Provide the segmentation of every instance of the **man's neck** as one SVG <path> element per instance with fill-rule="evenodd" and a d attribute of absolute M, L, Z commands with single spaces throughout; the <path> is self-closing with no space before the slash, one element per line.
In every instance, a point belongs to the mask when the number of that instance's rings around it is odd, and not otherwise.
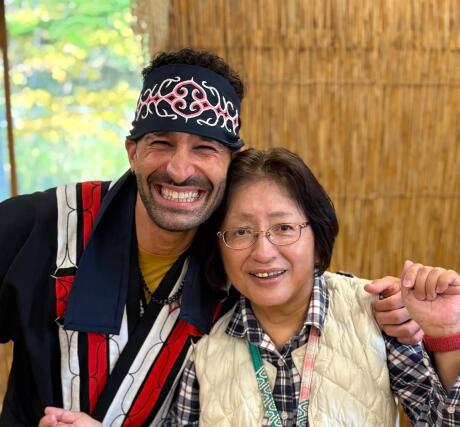
<path fill-rule="evenodd" d="M 197 230 L 195 229 L 179 232 L 173 232 L 162 229 L 155 224 L 150 218 L 143 204 L 138 198 L 136 202 L 135 213 L 135 219 L 136 233 L 138 244 L 141 248 L 153 254 L 162 256 L 175 255 L 182 253 L 190 246 Z"/>

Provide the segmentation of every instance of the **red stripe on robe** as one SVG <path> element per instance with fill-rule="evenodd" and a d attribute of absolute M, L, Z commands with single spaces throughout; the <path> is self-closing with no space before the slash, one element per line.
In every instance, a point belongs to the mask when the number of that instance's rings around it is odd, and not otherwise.
<path fill-rule="evenodd" d="M 64 316 L 67 306 L 68 299 L 72 286 L 74 280 L 74 276 L 63 276 L 56 278 L 55 288 L 56 298 L 56 316 L 61 318 Z"/>
<path fill-rule="evenodd" d="M 85 182 L 81 184 L 82 192 L 83 223 L 83 248 L 85 248 L 89 240 L 91 233 L 101 202 L 101 181 L 92 181 L 90 182 Z"/>
<path fill-rule="evenodd" d="M 124 421 L 123 426 L 138 426 L 143 425 L 157 401 L 166 381 L 183 349 L 187 339 L 191 336 L 201 336 L 203 335 L 197 328 L 183 320 L 180 320 L 170 335 L 166 343 L 158 357 L 154 363 L 153 369 L 151 369 L 131 408 Z"/>
<path fill-rule="evenodd" d="M 107 382 L 108 370 L 107 342 L 105 334 L 95 333 L 87 333 L 88 351 L 88 382 L 89 412 L 92 413 L 99 397 Z M 85 182 L 81 184 L 82 192 L 83 225 L 83 248 L 85 248 L 90 238 L 94 223 L 101 204 L 101 182 L 95 181 L 90 182 Z"/>
<path fill-rule="evenodd" d="M 88 333 L 88 372 L 89 404 L 89 411 L 92 413 L 99 397 L 105 386 L 107 381 L 108 364 L 107 349 L 107 340 L 105 334 L 97 333 Z"/>

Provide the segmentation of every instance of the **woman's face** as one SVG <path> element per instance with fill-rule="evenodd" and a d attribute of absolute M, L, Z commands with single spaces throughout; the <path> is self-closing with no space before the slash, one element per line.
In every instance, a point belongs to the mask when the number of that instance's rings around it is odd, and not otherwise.
<path fill-rule="evenodd" d="M 285 246 L 275 246 L 261 233 L 252 246 L 246 249 L 237 250 L 227 247 L 221 239 L 219 243 L 223 263 L 228 277 L 237 290 L 251 301 L 253 305 L 263 308 L 276 308 L 285 310 L 306 302 L 310 295 L 313 282 L 315 257 L 314 248 L 314 238 L 310 225 L 302 229 L 298 242 Z M 250 228 L 257 231 L 266 230 L 274 225 L 286 223 L 301 224 L 309 221 L 307 217 L 282 186 L 269 179 L 263 179 L 243 184 L 235 188 L 231 198 L 228 210 L 221 227 L 222 231 L 235 228 Z"/>

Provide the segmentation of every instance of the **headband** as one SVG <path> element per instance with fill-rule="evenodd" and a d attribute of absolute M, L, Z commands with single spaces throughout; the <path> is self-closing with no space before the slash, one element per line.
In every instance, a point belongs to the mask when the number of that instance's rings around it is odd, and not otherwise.
<path fill-rule="evenodd" d="M 239 137 L 240 123 L 239 119 L 240 101 L 234 89 L 225 78 L 206 68 L 198 66 L 182 64 L 170 64 L 153 69 L 144 79 L 143 87 L 137 105 L 135 116 L 130 134 L 127 138 L 136 141 L 148 132 L 184 132 L 198 135 L 218 141 L 232 150 L 236 150 L 242 147 L 244 143 Z"/>

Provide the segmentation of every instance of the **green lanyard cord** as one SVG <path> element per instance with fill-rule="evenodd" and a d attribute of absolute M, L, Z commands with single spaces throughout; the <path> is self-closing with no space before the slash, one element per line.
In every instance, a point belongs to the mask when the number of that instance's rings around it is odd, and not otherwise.
<path fill-rule="evenodd" d="M 263 362 L 258 347 L 248 341 L 248 346 L 255 372 L 255 374 L 259 390 L 268 420 L 271 427 L 283 427 L 282 421 L 276 406 L 267 373 L 263 365 Z"/>
<path fill-rule="evenodd" d="M 304 359 L 302 377 L 298 403 L 296 427 L 306 427 L 308 424 L 308 409 L 311 392 L 313 370 L 319 345 L 319 332 L 316 327 L 311 326 L 308 342 L 306 348 Z M 270 382 L 258 347 L 248 341 L 248 346 L 255 373 L 256 379 L 266 415 L 268 419 L 270 427 L 282 427 L 283 423 L 275 403 Z"/>

